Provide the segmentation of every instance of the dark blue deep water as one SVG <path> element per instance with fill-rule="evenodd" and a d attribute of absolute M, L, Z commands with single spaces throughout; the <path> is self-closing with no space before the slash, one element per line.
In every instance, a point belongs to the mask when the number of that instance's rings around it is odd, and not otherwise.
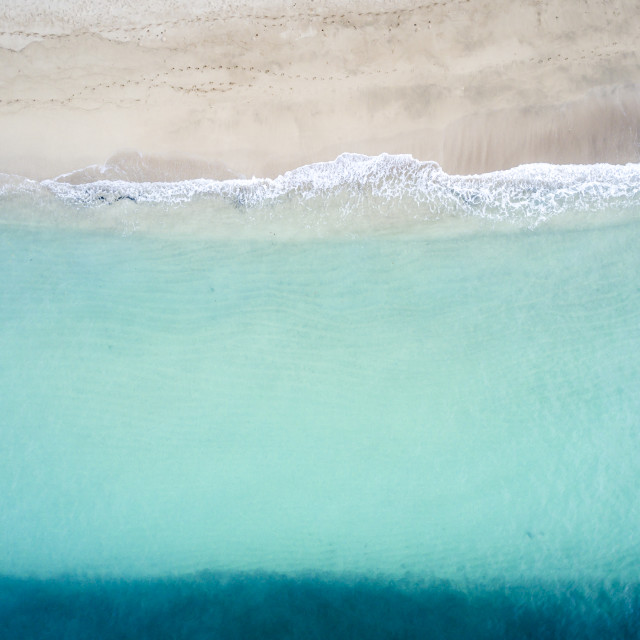
<path fill-rule="evenodd" d="M 640 637 L 640 584 L 619 584 L 535 583 L 457 588 L 447 582 L 419 583 L 406 578 L 391 582 L 372 578 L 290 577 L 274 574 L 246 574 L 222 575 L 203 573 L 180 578 L 137 580 L 88 580 L 65 578 L 45 580 L 0 578 L 0 637 L 19 640 L 77 640 L 89 638 L 158 640 L 195 639 L 369 639 L 552 639 L 577 638 L 597 640 Z"/>

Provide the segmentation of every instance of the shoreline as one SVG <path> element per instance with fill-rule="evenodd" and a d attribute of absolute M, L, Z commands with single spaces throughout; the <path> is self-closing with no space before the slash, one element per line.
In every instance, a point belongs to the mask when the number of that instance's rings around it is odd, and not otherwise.
<path fill-rule="evenodd" d="M 332 160 L 343 152 L 405 154 L 439 163 L 450 175 L 482 173 L 534 162 L 561 164 L 622 163 L 640 161 L 640 56 L 636 44 L 640 16 L 628 1 L 531 1 L 514 5 L 481 0 L 434 2 L 412 8 L 406 4 L 369 0 L 341 9 L 339 3 L 324 3 L 320 10 L 309 2 L 266 3 L 252 8 L 242 3 L 211 5 L 173 3 L 164 8 L 151 0 L 134 17 L 123 1 L 107 16 L 96 6 L 79 14 L 68 0 L 60 0 L 43 15 L 36 4 L 0 10 L 0 119 L 0 171 L 41 180 L 93 165 L 129 149 L 157 158 L 160 173 L 182 178 L 273 177 L 306 164 Z"/>
<path fill-rule="evenodd" d="M 91 167 L 53 180 L 35 181 L 27 178 L 0 175 L 0 225 L 36 226 L 118 231 L 123 234 L 180 235 L 225 239 L 304 240 L 386 235 L 421 237 L 457 236 L 486 231 L 505 233 L 537 230 L 586 229 L 637 222 L 640 197 L 640 163 L 622 165 L 566 165 L 532 164 L 497 172 L 470 176 L 446 174 L 436 163 L 419 161 L 407 155 L 373 157 L 344 154 L 334 161 L 304 166 L 276 178 L 187 179 L 179 181 L 156 181 L 143 178 L 142 173 L 158 172 L 158 166 L 137 155 L 120 157 L 120 164 L 104 167 Z M 127 166 L 137 175 L 124 176 Z"/>

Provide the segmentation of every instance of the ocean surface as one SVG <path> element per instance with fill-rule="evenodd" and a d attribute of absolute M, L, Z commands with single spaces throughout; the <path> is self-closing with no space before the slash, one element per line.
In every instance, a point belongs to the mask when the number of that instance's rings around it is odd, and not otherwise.
<path fill-rule="evenodd" d="M 530 166 L 482 176 L 449 176 L 436 165 L 404 156 L 342 156 L 333 162 L 303 167 L 274 180 L 139 182 L 108 167 L 91 167 L 44 183 L 0 175 L 0 638 L 640 638 L 640 165 Z"/>

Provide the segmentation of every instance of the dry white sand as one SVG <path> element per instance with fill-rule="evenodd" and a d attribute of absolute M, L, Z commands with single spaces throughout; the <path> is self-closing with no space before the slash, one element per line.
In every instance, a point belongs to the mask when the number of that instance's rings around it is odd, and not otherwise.
<path fill-rule="evenodd" d="M 562 163 L 623 162 L 640 160 L 640 13 L 636 0 L 447 0 L 419 3 L 367 0 L 363 2 L 265 2 L 261 3 L 143 0 L 139 2 L 58 0 L 46 5 L 35 0 L 0 4 L 0 171 L 42 178 L 104 161 L 114 154 L 131 149 L 152 155 L 138 177 L 226 176 L 229 171 L 245 175 L 273 175 L 308 162 L 332 159 L 342 151 L 409 153 L 420 159 L 438 161 L 448 172 L 479 172 L 539 161 Z"/>

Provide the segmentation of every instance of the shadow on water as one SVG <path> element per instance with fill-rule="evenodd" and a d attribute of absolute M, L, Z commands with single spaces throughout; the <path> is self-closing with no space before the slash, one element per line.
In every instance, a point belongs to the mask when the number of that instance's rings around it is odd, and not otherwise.
<path fill-rule="evenodd" d="M 186 577 L 154 579 L 98 579 L 61 578 L 42 580 L 4 577 L 0 579 L 0 637 L 7 639 L 36 639 L 134 638 L 138 639 L 185 638 L 364 638 L 371 640 L 382 638 L 520 638 L 640 638 L 640 584 L 587 584 L 567 583 L 457 587 L 447 582 L 386 581 L 371 579 L 345 579 L 326 576 L 290 577 L 272 574 L 242 574 L 226 575 L 202 573 Z"/>

